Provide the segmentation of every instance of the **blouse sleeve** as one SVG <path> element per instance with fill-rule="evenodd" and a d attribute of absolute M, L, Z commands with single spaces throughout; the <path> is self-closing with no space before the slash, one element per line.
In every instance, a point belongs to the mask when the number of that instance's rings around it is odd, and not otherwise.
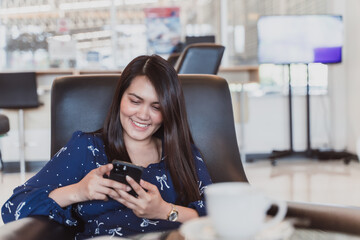
<path fill-rule="evenodd" d="M 198 183 L 200 195 L 201 199 L 197 201 L 193 202 L 191 202 L 188 206 L 189 208 L 193 208 L 194 209 L 198 212 L 199 216 L 204 216 L 207 214 L 206 211 L 206 204 L 205 202 L 204 191 L 207 186 L 212 183 L 211 179 L 209 174 L 205 163 L 199 151 L 194 147 L 193 146 L 193 151 L 195 163 L 196 168 L 198 177 Z"/>
<path fill-rule="evenodd" d="M 48 197 L 50 192 L 57 188 L 75 183 L 82 179 L 87 174 L 83 167 L 86 160 L 90 157 L 91 152 L 87 148 L 88 139 L 84 133 L 79 131 L 74 133 L 72 137 L 65 147 L 62 147 L 44 167 L 35 175 L 22 185 L 14 189 L 13 194 L 5 203 L 1 210 L 4 223 L 16 220 L 33 215 L 45 215 L 52 219 L 60 223 L 65 224 L 70 226 L 77 225 L 77 220 L 73 217 L 71 209 L 72 205 L 62 208 L 52 199 Z"/>

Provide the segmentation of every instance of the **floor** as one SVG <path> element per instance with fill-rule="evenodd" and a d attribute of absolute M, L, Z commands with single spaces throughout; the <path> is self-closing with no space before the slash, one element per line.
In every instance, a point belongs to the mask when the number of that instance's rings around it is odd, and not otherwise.
<path fill-rule="evenodd" d="M 321 161 L 305 159 L 298 160 L 290 159 L 283 159 L 278 161 L 276 166 L 272 166 L 269 161 L 263 160 L 245 164 L 244 167 L 250 184 L 262 191 L 269 196 L 274 198 L 286 200 L 311 202 L 347 205 L 360 206 L 360 164 L 356 162 L 352 162 L 347 166 L 341 160 L 333 161 Z M 21 176 L 17 173 L 6 174 L 0 173 L 0 205 L 1 207 L 11 194 L 13 189 L 18 185 L 22 184 Z M 29 178 L 35 173 L 26 173 L 25 179 Z M 4 224 L 0 218 L 0 225 Z"/>

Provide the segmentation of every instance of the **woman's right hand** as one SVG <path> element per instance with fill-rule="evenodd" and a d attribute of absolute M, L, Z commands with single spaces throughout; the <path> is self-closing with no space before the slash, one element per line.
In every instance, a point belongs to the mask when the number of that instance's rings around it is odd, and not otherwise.
<path fill-rule="evenodd" d="M 109 163 L 109 164 L 104 165 L 90 171 L 81 181 L 76 184 L 77 194 L 79 202 L 91 200 L 108 200 L 108 197 L 115 198 L 119 198 L 119 194 L 114 189 L 126 191 L 130 191 L 132 189 L 126 185 L 113 180 L 102 177 L 105 175 L 109 175 L 113 165 Z"/>
<path fill-rule="evenodd" d="M 65 207 L 75 203 L 87 201 L 92 200 L 108 200 L 108 196 L 117 200 L 120 196 L 117 192 L 119 190 L 128 191 L 132 189 L 128 186 L 113 180 L 109 179 L 103 177 L 106 173 L 108 176 L 113 166 L 112 164 L 106 164 L 89 172 L 82 180 L 77 183 L 59 188 L 55 189 L 48 196 L 58 203 L 61 207 Z M 117 191 L 113 190 L 116 189 Z"/>

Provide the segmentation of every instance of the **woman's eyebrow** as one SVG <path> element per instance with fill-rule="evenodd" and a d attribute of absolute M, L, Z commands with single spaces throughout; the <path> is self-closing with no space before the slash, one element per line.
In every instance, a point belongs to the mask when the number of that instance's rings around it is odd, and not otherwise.
<path fill-rule="evenodd" d="M 135 97 L 141 100 L 142 100 L 144 99 L 134 93 L 129 93 L 128 95 L 134 96 Z"/>

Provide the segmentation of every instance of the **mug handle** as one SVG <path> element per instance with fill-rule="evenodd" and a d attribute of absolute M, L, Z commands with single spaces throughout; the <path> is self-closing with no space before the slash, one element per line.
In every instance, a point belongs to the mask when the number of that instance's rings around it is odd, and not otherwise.
<path fill-rule="evenodd" d="M 285 201 L 277 200 L 272 200 L 272 204 L 276 205 L 278 206 L 278 210 L 275 216 L 271 219 L 265 222 L 265 223 L 262 228 L 262 230 L 264 230 L 272 227 L 279 223 L 285 218 L 287 211 L 287 205 Z"/>

